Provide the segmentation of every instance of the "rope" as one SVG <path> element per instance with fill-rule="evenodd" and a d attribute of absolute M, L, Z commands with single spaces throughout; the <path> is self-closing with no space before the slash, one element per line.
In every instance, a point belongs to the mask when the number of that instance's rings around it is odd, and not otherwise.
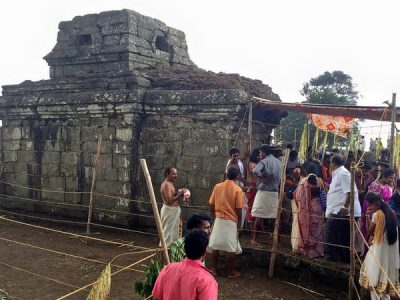
<path fill-rule="evenodd" d="M 53 282 L 66 286 L 70 287 L 77 288 L 76 286 L 63 282 L 60 281 L 43 275 L 26 270 L 9 264 L 2 262 L 0 262 L 0 264 L 1 264 L 10 268 L 12 268 L 29 274 L 32 275 L 45 279 L 46 279 Z M 86 287 L 85 290 L 87 290 Z"/>
<path fill-rule="evenodd" d="M 80 238 L 92 240 L 120 246 L 125 246 L 127 247 L 141 249 L 146 250 L 150 250 L 150 248 L 138 246 L 136 246 L 124 243 L 116 242 L 114 241 L 97 238 L 92 237 L 74 233 L 58 230 L 37 225 L 35 225 L 18 221 L 9 219 L 3 216 L 0 216 L 0 220 L 5 220 L 13 223 L 27 226 L 31 227 L 45 230 L 58 233 L 67 235 Z"/>
<path fill-rule="evenodd" d="M 154 253 L 142 259 L 119 270 L 111 274 L 111 276 L 115 275 L 126 269 L 134 266 L 156 255 L 156 253 Z M 76 290 L 68 294 L 61 297 L 57 298 L 57 300 L 61 300 L 66 298 L 89 287 L 93 285 L 99 281 L 101 279 L 98 279 L 98 280 Z"/>
<path fill-rule="evenodd" d="M 13 212 L 6 210 L 1 210 L 0 208 L 0 212 L 16 215 L 24 217 L 46 221 L 54 222 L 71 224 L 83 226 L 85 226 L 88 224 L 85 222 L 70 221 L 68 220 L 54 219 L 39 217 L 25 214 L 21 214 Z M 112 226 L 96 223 L 91 223 L 91 225 L 99 227 L 107 228 L 116 230 L 120 231 L 124 231 L 147 235 L 158 236 L 157 234 L 149 232 L 146 232 L 124 228 L 123 228 Z"/>
<path fill-rule="evenodd" d="M 90 194 L 90 192 L 72 192 L 56 190 L 39 189 L 15 184 L 6 182 L 0 180 L 0 184 L 1 183 L 22 188 L 30 190 L 40 191 L 51 192 L 59 193 L 72 194 Z M 118 200 L 122 200 L 130 202 L 135 202 L 142 203 L 151 204 L 150 201 L 146 200 L 131 199 L 117 196 L 115 196 L 93 192 L 93 195 L 97 195 L 103 197 L 105 197 Z M 208 206 L 194 206 L 191 205 L 187 207 L 190 208 L 196 208 L 208 210 Z M 31 198 L 23 198 L 21 197 L 17 199 L 29 199 Z M 0 194 L 1 195 L 10 196 L 11 198 L 11 195 L 4 194 Z M 78 206 L 77 204 L 67 204 L 70 205 Z M 80 206 L 88 208 L 87 207 L 89 206 L 83 205 Z M 33 200 L 38 201 L 37 199 L 30 199 Z M 162 205 L 161 203 L 157 203 L 158 205 Z M 38 200 L 43 202 L 45 202 L 42 200 Z M 181 206 L 184 207 L 186 206 Z"/>
<path fill-rule="evenodd" d="M 6 241 L 7 242 L 14 243 L 19 245 L 36 249 L 48 252 L 53 253 L 64 256 L 66 256 L 78 259 L 101 264 L 106 265 L 107 263 L 108 262 L 98 261 L 100 260 L 91 259 L 80 256 L 75 255 L 46 248 L 26 243 L 8 239 L 0 237 L 0 240 Z M 130 269 L 133 271 L 144 273 L 144 271 L 135 269 Z M 114 264 L 111 265 L 114 266 L 118 268 L 123 268 L 122 266 Z M 134 252 L 137 253 L 141 253 L 142 251 L 138 252 Z M 143 250 L 146 251 L 150 251 L 148 250 Z"/>
<path fill-rule="evenodd" d="M 305 213 L 304 215 L 306 216 L 321 217 L 325 219 L 340 220 L 346 220 L 348 219 L 337 217 L 327 217 L 323 215 L 321 215 Z M 300 212 L 293 212 L 293 211 L 282 207 L 282 210 L 285 211 L 289 212 L 293 214 L 300 214 Z"/>
<path fill-rule="evenodd" d="M 275 252 L 285 256 L 291 257 L 307 263 L 311 265 L 316 265 L 323 268 L 329 269 L 335 271 L 339 273 L 343 273 L 343 274 L 347 275 L 347 272 L 345 271 L 339 270 L 336 268 L 330 267 L 326 265 L 317 263 L 314 261 L 316 261 L 315 259 L 311 260 L 307 260 L 300 256 L 294 255 L 280 251 L 281 250 L 276 249 Z M 267 250 L 265 251 L 271 252 L 271 250 Z"/>
<path fill-rule="evenodd" d="M 20 200 L 30 201 L 44 203 L 53 204 L 59 206 L 66 206 L 81 207 L 86 208 L 89 206 L 85 205 L 82 205 L 69 203 L 59 202 L 55 202 L 44 200 L 35 199 L 23 197 L 19 197 L 2 193 L 0 193 L 0 196 L 4 197 L 9 198 Z M 6 199 L 9 200 L 11 199 Z"/>
<path fill-rule="evenodd" d="M 27 187 L 21 185 L 10 183 L 3 181 L 0 180 L 0 184 L 1 183 L 5 184 L 22 188 L 32 190 L 48 192 L 60 193 L 71 194 L 90 194 L 90 192 L 72 192 L 55 190 L 39 189 L 35 188 Z"/>

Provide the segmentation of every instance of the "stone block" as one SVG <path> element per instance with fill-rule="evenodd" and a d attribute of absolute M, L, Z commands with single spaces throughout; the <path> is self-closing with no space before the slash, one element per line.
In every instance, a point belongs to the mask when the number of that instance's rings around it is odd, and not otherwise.
<path fill-rule="evenodd" d="M 64 202 L 64 193 L 62 189 L 54 190 L 43 189 L 41 192 L 42 197 L 42 201 L 43 200 L 54 202 Z"/>
<path fill-rule="evenodd" d="M 125 168 L 118 168 L 117 171 L 118 177 L 118 181 L 123 182 L 130 182 L 130 170 Z"/>
<path fill-rule="evenodd" d="M 131 143 L 125 142 L 118 142 L 114 141 L 112 145 L 112 152 L 116 154 L 130 154 L 132 150 Z"/>
<path fill-rule="evenodd" d="M 78 170 L 79 166 L 71 164 L 65 163 L 67 164 L 61 164 L 60 167 L 60 174 L 65 177 L 67 178 L 69 177 L 73 177 L 77 176 L 78 172 Z M 43 166 L 45 166 L 44 164 Z"/>
<path fill-rule="evenodd" d="M 78 178 L 76 177 L 65 177 L 65 190 L 69 192 L 77 192 L 79 188 Z"/>
<path fill-rule="evenodd" d="M 18 161 L 21 162 L 26 162 L 26 163 L 35 161 L 35 153 L 32 151 L 27 151 L 22 150 L 18 151 Z"/>
<path fill-rule="evenodd" d="M 45 176 L 60 176 L 60 168 L 59 164 L 42 164 L 42 175 Z"/>
<path fill-rule="evenodd" d="M 33 150 L 33 141 L 29 140 L 21 140 L 20 143 L 20 149 L 23 150 Z"/>
<path fill-rule="evenodd" d="M 65 145 L 63 141 L 61 140 L 46 140 L 45 147 L 44 146 L 45 151 L 65 151 Z"/>
<path fill-rule="evenodd" d="M 97 142 L 95 141 L 86 141 L 88 142 L 83 142 L 82 145 L 83 145 L 82 149 L 84 152 L 91 153 L 96 153 L 97 151 Z"/>
<path fill-rule="evenodd" d="M 167 148 L 168 145 L 164 143 L 160 142 L 148 142 L 141 145 L 141 155 L 144 156 L 148 155 L 152 156 L 156 156 L 161 157 L 168 154 L 167 153 L 168 149 L 172 148 L 170 147 Z"/>
<path fill-rule="evenodd" d="M 130 128 L 117 128 L 116 131 L 116 139 L 119 141 L 128 142 L 132 140 L 132 129 Z"/>
<path fill-rule="evenodd" d="M 15 163 L 13 162 L 2 162 L 2 168 L 3 168 L 2 170 L 3 174 L 6 173 L 14 173 L 14 167 Z"/>
<path fill-rule="evenodd" d="M 72 164 L 76 165 L 78 162 L 79 157 L 79 153 L 71 152 L 65 152 L 61 153 L 61 163 L 64 164 Z"/>
<path fill-rule="evenodd" d="M 108 140 L 112 140 L 115 135 L 115 127 L 97 127 L 99 128 L 93 127 L 82 127 L 81 135 L 83 141 L 96 141 L 97 143 L 98 137 L 101 133 L 102 139 L 103 141 Z"/>
<path fill-rule="evenodd" d="M 167 137 L 168 133 L 170 130 L 165 129 L 149 128 L 143 128 L 142 132 L 141 133 L 141 140 L 145 142 L 164 142 L 168 141 Z"/>
<path fill-rule="evenodd" d="M 131 165 L 131 159 L 130 155 L 114 154 L 113 157 L 113 167 L 118 168 L 122 168 L 129 169 Z"/>
<path fill-rule="evenodd" d="M 110 169 L 106 169 L 105 174 L 105 179 L 109 181 L 117 181 L 118 179 L 118 172 L 116 168 L 108 168 Z"/>
<path fill-rule="evenodd" d="M 46 177 L 48 176 L 43 176 L 41 179 L 41 184 L 44 189 L 48 190 L 59 191 L 63 191 L 65 186 L 65 179 L 64 177 L 54 176 Z"/>
<path fill-rule="evenodd" d="M 2 139 L 5 140 L 20 140 L 22 136 L 22 132 L 20 127 L 17 127 L 11 126 L 9 127 L 5 127 L 2 131 L 3 134 Z"/>
<path fill-rule="evenodd" d="M 177 162 L 177 166 L 176 164 L 177 169 L 181 170 L 187 170 L 191 171 L 194 170 L 198 170 L 202 168 L 203 161 L 203 158 L 201 157 L 183 156 Z M 205 158 L 204 158 L 205 161 L 207 159 Z"/>
<path fill-rule="evenodd" d="M 96 180 L 96 186 L 95 188 L 96 192 L 104 194 L 112 195 L 114 196 L 123 195 L 122 191 L 123 189 L 123 183 L 116 181 Z"/>
<path fill-rule="evenodd" d="M 202 162 L 202 166 L 201 168 L 203 172 L 210 173 L 212 172 L 217 173 L 219 172 L 224 173 L 228 159 L 227 160 L 227 156 L 213 157 L 209 156 L 211 157 L 204 157 Z"/>
<path fill-rule="evenodd" d="M 100 154 L 98 161 L 98 165 L 97 163 L 98 168 L 101 168 L 108 169 L 113 167 L 113 155 L 111 154 Z M 96 154 L 92 154 L 91 163 L 92 166 L 96 166 L 95 165 Z"/>
<path fill-rule="evenodd" d="M 28 172 L 28 165 L 25 163 L 18 161 L 19 162 L 11 163 L 12 164 L 11 166 L 9 162 L 7 165 L 8 166 L 12 167 L 13 171 L 17 173 L 23 174 L 27 174 L 31 172 Z"/>
<path fill-rule="evenodd" d="M 53 152 L 45 151 L 42 156 L 42 163 L 45 164 L 59 164 L 60 162 L 60 152 Z"/>
<path fill-rule="evenodd" d="M 19 140 L 9 140 L 11 141 L 6 141 L 2 143 L 2 149 L 5 150 L 9 150 L 13 151 L 18 150 L 21 148 L 21 145 Z"/>
<path fill-rule="evenodd" d="M 195 188 L 187 187 L 190 189 L 192 197 L 190 201 L 192 205 L 201 206 L 208 206 L 208 201 L 211 195 L 212 191 L 212 189 L 207 189 Z"/>
<path fill-rule="evenodd" d="M 160 170 L 164 168 L 165 168 L 163 162 L 163 158 L 155 156 L 149 155 L 143 155 L 142 159 L 143 158 L 146 159 L 147 164 L 149 169 L 152 170 Z"/>
<path fill-rule="evenodd" d="M 212 190 L 212 189 L 217 183 L 222 181 L 223 177 L 223 172 L 221 173 L 217 173 L 207 174 L 203 173 L 191 174 L 188 175 L 188 185 L 193 188 L 197 188 L 204 189 Z"/>
<path fill-rule="evenodd" d="M 107 118 L 91 118 L 90 120 L 91 126 L 98 127 L 103 127 L 103 126 L 105 127 L 109 125 L 109 119 Z"/>
<path fill-rule="evenodd" d="M 13 162 L 17 161 L 17 151 L 5 151 L 4 149 L 3 154 L 3 161 L 6 162 Z"/>

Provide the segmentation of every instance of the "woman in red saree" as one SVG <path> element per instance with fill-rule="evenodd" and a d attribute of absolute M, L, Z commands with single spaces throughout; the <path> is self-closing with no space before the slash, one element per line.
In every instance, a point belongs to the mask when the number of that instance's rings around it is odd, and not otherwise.
<path fill-rule="evenodd" d="M 321 193 L 325 193 L 323 180 L 312 173 L 308 173 L 310 174 L 300 182 L 294 194 L 295 201 L 296 201 L 298 217 L 298 229 L 297 240 L 298 238 L 297 252 L 311 258 L 321 257 L 324 253 L 323 238 L 324 211 L 321 204 L 320 197 Z"/>

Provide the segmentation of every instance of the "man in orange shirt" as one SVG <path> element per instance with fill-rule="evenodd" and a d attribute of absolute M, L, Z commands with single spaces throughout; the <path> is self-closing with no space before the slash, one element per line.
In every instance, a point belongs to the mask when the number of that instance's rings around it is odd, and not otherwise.
<path fill-rule="evenodd" d="M 228 278 L 235 278 L 240 276 L 240 273 L 235 271 L 235 258 L 236 254 L 240 254 L 242 251 L 238 238 L 238 227 L 240 226 L 242 215 L 242 209 L 244 206 L 243 190 L 235 184 L 235 181 L 240 175 L 237 169 L 230 167 L 227 172 L 227 180 L 216 185 L 209 200 L 211 214 L 216 217 L 210 239 L 209 247 L 212 251 L 213 263 L 212 273 L 217 274 L 217 269 L 219 257 L 219 251 L 223 251 L 227 252 Z"/>

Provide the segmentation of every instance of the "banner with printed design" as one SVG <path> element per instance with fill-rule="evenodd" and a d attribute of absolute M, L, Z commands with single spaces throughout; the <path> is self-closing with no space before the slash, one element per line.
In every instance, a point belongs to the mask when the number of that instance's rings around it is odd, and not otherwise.
<path fill-rule="evenodd" d="M 353 118 L 337 116 L 326 115 L 318 114 L 307 114 L 307 116 L 313 123 L 318 129 L 330 132 L 343 137 L 347 137 L 352 131 L 353 126 L 355 119 Z"/>

